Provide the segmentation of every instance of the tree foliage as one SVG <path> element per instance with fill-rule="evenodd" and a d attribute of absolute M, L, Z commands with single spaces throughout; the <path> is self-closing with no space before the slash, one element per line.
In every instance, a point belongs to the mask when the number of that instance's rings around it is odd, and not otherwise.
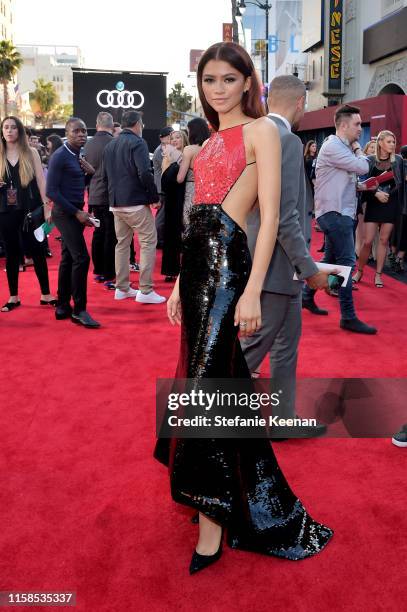
<path fill-rule="evenodd" d="M 190 110 L 192 102 L 193 97 L 185 91 L 184 85 L 180 82 L 176 82 L 173 87 L 171 91 L 168 96 L 168 109 L 171 113 L 170 122 L 178 122 L 182 116 L 180 113 L 186 112 Z"/>
<path fill-rule="evenodd" d="M 52 114 L 59 102 L 59 98 L 52 82 L 47 82 L 42 78 L 40 78 L 34 82 L 35 88 L 34 92 L 30 93 L 30 101 L 36 120 L 40 122 L 45 126 L 49 126 L 52 121 Z"/>
<path fill-rule="evenodd" d="M 23 58 L 14 46 L 11 41 L 5 40 L 0 40 L 0 82 L 3 87 L 4 111 L 4 116 L 7 116 L 8 112 L 8 84 L 13 78 L 17 72 L 21 67 L 23 63 Z"/>
<path fill-rule="evenodd" d="M 54 108 L 49 114 L 47 120 L 48 118 L 48 123 L 52 124 L 59 123 L 65 124 L 68 119 L 73 116 L 73 104 L 57 104 Z"/>

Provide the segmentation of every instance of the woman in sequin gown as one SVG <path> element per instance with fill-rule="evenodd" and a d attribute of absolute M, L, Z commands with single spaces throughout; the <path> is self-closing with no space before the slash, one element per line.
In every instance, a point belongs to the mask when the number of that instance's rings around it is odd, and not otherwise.
<path fill-rule="evenodd" d="M 171 323 L 181 323 L 181 348 L 176 377 L 198 380 L 205 378 L 251 378 L 237 335 L 249 335 L 261 325 L 260 294 L 277 235 L 280 198 L 281 153 L 278 132 L 272 121 L 265 117 L 260 101 L 260 89 L 251 59 L 242 47 L 233 43 L 218 43 L 207 50 L 200 61 L 197 77 L 200 96 L 206 116 L 216 130 L 195 160 L 195 200 L 184 244 L 181 271 L 167 306 Z M 191 573 L 220 558 L 222 529 L 226 529 L 228 544 L 233 547 L 296 560 L 317 554 L 331 538 L 332 530 L 313 520 L 288 485 L 267 439 L 171 439 L 159 438 L 154 457 L 169 467 L 171 493 L 175 501 L 199 511 L 199 537 L 190 568 Z M 260 208 L 261 222 L 254 258 L 251 262 L 244 229 L 247 216 L 257 201 Z"/>

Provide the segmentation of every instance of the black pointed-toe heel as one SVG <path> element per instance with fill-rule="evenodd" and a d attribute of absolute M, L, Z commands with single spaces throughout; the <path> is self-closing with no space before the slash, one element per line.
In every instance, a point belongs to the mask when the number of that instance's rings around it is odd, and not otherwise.
<path fill-rule="evenodd" d="M 189 571 L 190 575 L 191 575 L 199 571 L 204 569 L 219 560 L 222 555 L 222 539 L 217 552 L 212 555 L 202 555 L 194 551 L 191 561 Z"/>
<path fill-rule="evenodd" d="M 57 306 L 57 301 L 56 299 L 48 300 L 50 301 L 40 299 L 40 305 L 46 305 L 53 306 Z"/>

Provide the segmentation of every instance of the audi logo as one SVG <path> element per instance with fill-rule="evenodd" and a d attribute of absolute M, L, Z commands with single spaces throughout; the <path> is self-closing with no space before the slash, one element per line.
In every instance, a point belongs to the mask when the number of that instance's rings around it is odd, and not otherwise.
<path fill-rule="evenodd" d="M 102 90 L 97 93 L 96 100 L 99 106 L 103 108 L 121 108 L 128 109 L 130 108 L 137 109 L 143 106 L 145 100 L 143 94 L 138 91 L 131 91 L 125 90 L 121 91 L 113 90 L 112 91 L 106 90 Z"/>

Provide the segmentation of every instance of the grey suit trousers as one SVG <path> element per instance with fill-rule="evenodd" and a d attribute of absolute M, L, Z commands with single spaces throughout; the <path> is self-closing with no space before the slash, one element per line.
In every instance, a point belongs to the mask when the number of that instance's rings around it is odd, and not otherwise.
<path fill-rule="evenodd" d="M 283 389 L 281 408 L 278 415 L 284 418 L 290 418 L 295 415 L 296 379 L 296 373 L 298 353 L 298 347 L 301 335 L 302 324 L 301 301 L 301 293 L 293 296 L 262 291 L 261 298 L 262 328 L 248 338 L 241 338 L 241 346 L 250 371 L 256 371 L 264 359 L 268 352 L 270 352 L 270 376 L 278 382 L 279 388 Z"/>

